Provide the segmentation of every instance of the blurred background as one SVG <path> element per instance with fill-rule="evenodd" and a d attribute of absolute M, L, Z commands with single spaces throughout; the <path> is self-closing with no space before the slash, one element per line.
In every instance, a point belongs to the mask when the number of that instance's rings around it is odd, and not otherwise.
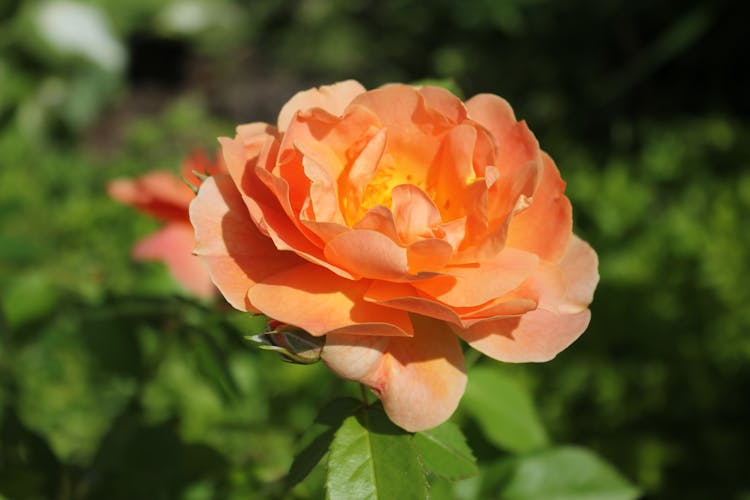
<path fill-rule="evenodd" d="M 528 388 L 553 441 L 590 446 L 643 490 L 647 498 L 750 499 L 750 66 L 747 62 L 749 5 L 740 1 L 509 0 L 505 1 L 295 0 L 241 2 L 229 0 L 0 1 L 0 495 L 4 498 L 264 498 L 279 495 L 278 481 L 287 471 L 295 442 L 327 399 L 354 389 L 319 367 L 287 365 L 247 344 L 242 336 L 262 330 L 265 322 L 189 298 L 160 263 L 134 263 L 130 254 L 134 242 L 155 229 L 159 223 L 107 198 L 106 182 L 158 168 L 177 171 L 183 159 L 198 146 L 213 152 L 217 136 L 232 135 L 235 123 L 274 120 L 282 104 L 297 90 L 353 77 L 369 88 L 391 81 L 449 80 L 466 98 L 483 91 L 504 96 L 556 161 L 568 186 L 577 231 L 599 252 L 601 279 L 588 332 L 552 362 L 540 365 L 502 365 L 498 368 Z M 486 443 L 476 422 L 460 408 L 457 417 L 482 465 L 502 458 L 504 452 Z M 316 499 L 322 495 L 320 473 L 315 473 L 289 496 Z M 470 485 L 452 492 L 459 499 L 486 495 Z"/>

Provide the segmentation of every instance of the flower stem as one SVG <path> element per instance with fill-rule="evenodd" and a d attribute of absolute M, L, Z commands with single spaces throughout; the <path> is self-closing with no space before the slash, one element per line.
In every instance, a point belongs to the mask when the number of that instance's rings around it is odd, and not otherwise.
<path fill-rule="evenodd" d="M 362 399 L 365 406 L 369 406 L 369 403 L 367 395 L 366 388 L 364 384 L 360 384 L 360 390 Z"/>

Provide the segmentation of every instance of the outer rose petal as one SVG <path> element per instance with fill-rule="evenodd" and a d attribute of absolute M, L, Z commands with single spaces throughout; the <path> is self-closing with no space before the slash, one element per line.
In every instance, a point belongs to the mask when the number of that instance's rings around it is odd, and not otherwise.
<path fill-rule="evenodd" d="M 586 308 L 592 301 L 595 288 L 599 280 L 598 265 L 598 259 L 597 255 L 590 245 L 574 234 L 570 238 L 566 252 L 561 262 L 560 266 L 565 284 L 565 304 L 560 306 L 561 312 L 574 313 Z"/>
<path fill-rule="evenodd" d="M 534 194 L 533 200 L 530 206 L 514 216 L 510 223 L 506 244 L 511 247 L 525 250 L 535 253 L 545 260 L 556 262 L 561 258 L 565 251 L 572 231 L 572 208 L 569 200 L 564 194 L 565 185 L 552 159 L 546 154 L 542 152 L 543 168 L 541 181 Z"/>
<path fill-rule="evenodd" d="M 455 410 L 465 389 L 466 379 L 463 356 L 459 342 L 444 323 L 424 317 L 412 315 L 416 335 L 410 338 L 392 337 L 383 342 L 383 337 L 356 337 L 348 335 L 329 335 L 321 357 L 333 372 L 344 378 L 358 381 L 368 386 L 379 396 L 390 419 L 405 430 L 414 432 L 434 427 L 447 420 Z"/>
<path fill-rule="evenodd" d="M 465 104 L 470 118 L 476 121 L 489 130 L 497 138 L 504 137 L 517 122 L 511 106 L 506 100 L 498 96 L 490 94 L 479 94 L 468 100 Z"/>
<path fill-rule="evenodd" d="M 349 80 L 299 92 L 292 97 L 282 108 L 278 117 L 278 130 L 285 131 L 295 113 L 300 110 L 305 110 L 318 107 L 336 116 L 341 115 L 347 106 L 358 95 L 363 93 L 367 90 L 359 83 L 353 80 Z"/>
<path fill-rule="evenodd" d="M 192 227 L 188 223 L 176 222 L 167 224 L 160 230 L 139 241 L 133 250 L 133 257 L 139 260 L 161 260 L 165 262 L 170 272 L 179 283 L 196 296 L 206 298 L 211 297 L 215 291 L 209 275 L 204 266 L 197 257 L 191 254 L 194 244 L 194 235 Z"/>
<path fill-rule="evenodd" d="M 363 296 L 370 282 L 364 280 L 354 281 L 342 278 L 318 266 L 311 264 L 304 264 L 268 277 L 250 289 L 248 295 L 250 303 L 265 314 L 277 320 L 302 328 L 312 335 L 319 336 L 333 332 L 372 335 L 410 335 L 412 330 L 407 313 L 364 301 Z"/>
<path fill-rule="evenodd" d="M 206 180 L 202 185 L 198 195 L 190 205 L 190 218 L 195 230 L 195 253 L 201 257 L 207 266 L 214 282 L 230 304 L 241 310 L 253 310 L 247 299 L 247 292 L 255 283 L 272 274 L 304 262 L 292 252 L 279 252 L 269 238 L 260 233 L 250 217 L 240 194 L 228 175 L 217 175 Z"/>
<path fill-rule="evenodd" d="M 495 359 L 506 362 L 540 362 L 549 361 L 575 341 L 587 327 L 590 319 L 590 312 L 587 308 L 576 314 L 558 314 L 538 308 L 519 317 L 493 319 L 477 323 L 466 329 L 454 328 L 457 333 L 474 348 Z"/>

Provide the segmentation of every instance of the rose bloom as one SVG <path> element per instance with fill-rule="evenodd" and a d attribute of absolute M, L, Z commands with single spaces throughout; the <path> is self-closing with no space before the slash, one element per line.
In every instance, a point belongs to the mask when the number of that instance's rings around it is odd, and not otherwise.
<path fill-rule="evenodd" d="M 198 186 L 201 181 L 193 172 L 215 174 L 226 171 L 222 160 L 212 161 L 203 151 L 196 151 L 183 162 L 181 169 L 182 179 L 170 171 L 153 171 L 135 179 L 117 179 L 110 182 L 107 187 L 109 196 L 136 209 L 164 222 L 164 226 L 156 232 L 140 240 L 133 249 L 132 254 L 136 260 L 153 260 L 165 262 L 172 276 L 186 289 L 198 297 L 207 298 L 215 295 L 216 290 L 204 265 L 192 253 L 195 243 L 193 229 L 189 221 L 188 208 L 195 195 L 186 182 Z"/>
<path fill-rule="evenodd" d="M 517 121 L 509 104 L 499 97 L 483 93 L 464 102 L 442 88 L 393 84 L 369 91 L 353 80 L 298 93 L 281 108 L 277 124 L 255 123 L 238 126 L 236 137 L 219 139 L 229 175 L 216 175 L 204 182 L 189 211 L 196 234 L 196 252 L 205 262 L 217 287 L 236 309 L 261 313 L 326 339 L 321 358 L 339 376 L 368 385 L 382 401 L 389 418 L 409 432 L 435 427 L 451 416 L 465 390 L 466 377 L 460 339 L 492 358 L 508 362 L 548 361 L 573 342 L 586 329 L 591 315 L 588 309 L 598 279 L 597 256 L 590 246 L 572 234 L 571 204 L 564 194 L 565 185 L 552 159 L 544 153 L 524 121 Z"/>

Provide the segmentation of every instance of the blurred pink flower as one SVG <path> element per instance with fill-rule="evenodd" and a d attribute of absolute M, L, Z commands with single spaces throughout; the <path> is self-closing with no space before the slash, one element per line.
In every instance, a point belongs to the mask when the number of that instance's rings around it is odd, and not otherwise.
<path fill-rule="evenodd" d="M 176 281 L 196 296 L 206 298 L 213 296 L 216 292 L 208 272 L 202 262 L 192 254 L 194 246 L 194 232 L 189 220 L 188 207 L 195 195 L 185 181 L 195 186 L 199 186 L 202 180 L 192 172 L 210 175 L 225 172 L 226 168 L 220 157 L 214 162 L 202 151 L 194 151 L 184 162 L 181 168 L 182 179 L 170 171 L 153 171 L 134 179 L 115 179 L 108 184 L 107 189 L 109 196 L 165 223 L 162 228 L 137 242 L 131 253 L 136 260 L 154 260 L 163 261 Z"/>

